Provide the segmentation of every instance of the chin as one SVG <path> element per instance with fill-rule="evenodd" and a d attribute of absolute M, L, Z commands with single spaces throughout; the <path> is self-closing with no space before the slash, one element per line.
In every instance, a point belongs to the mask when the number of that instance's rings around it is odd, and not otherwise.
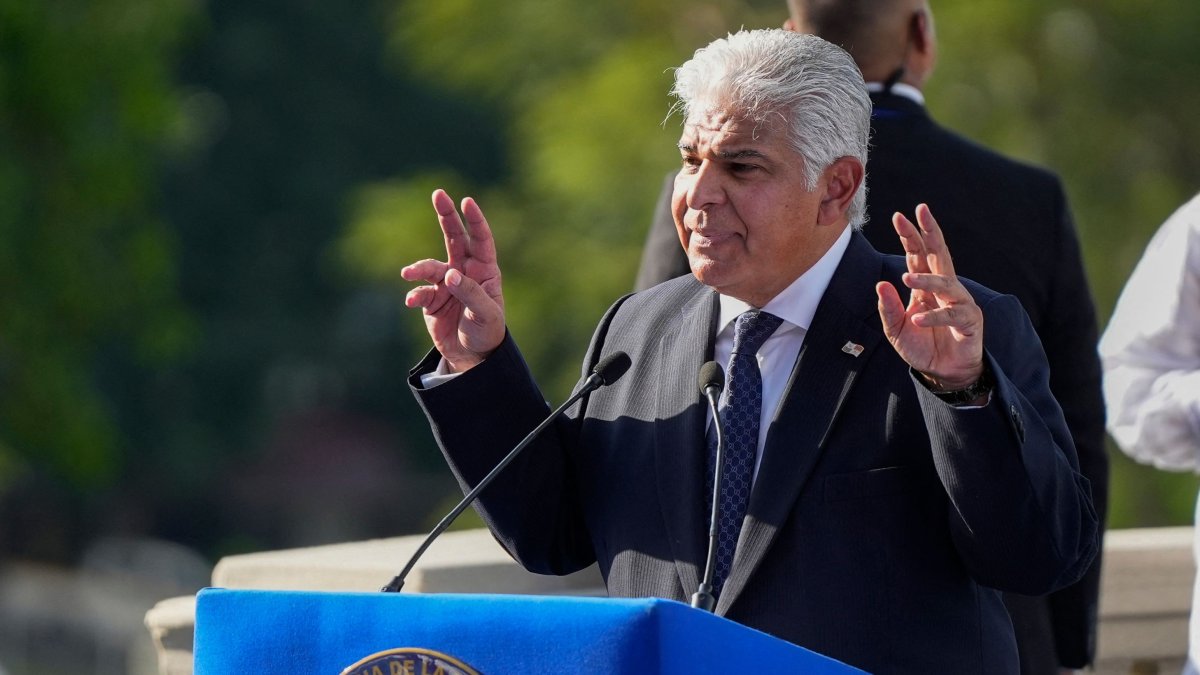
<path fill-rule="evenodd" d="M 708 286 L 715 287 L 720 285 L 723 274 L 722 265 L 712 259 L 700 256 L 689 256 L 689 267 L 694 277 L 702 283 Z"/>

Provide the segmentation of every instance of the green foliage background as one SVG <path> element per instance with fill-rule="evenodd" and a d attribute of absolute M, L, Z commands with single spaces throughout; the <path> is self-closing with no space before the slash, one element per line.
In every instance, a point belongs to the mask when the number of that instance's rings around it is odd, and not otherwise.
<path fill-rule="evenodd" d="M 119 361 L 138 367 L 154 367 L 179 356 L 191 345 L 193 326 L 175 291 L 175 241 L 154 198 L 157 168 L 177 133 L 178 101 L 172 83 L 171 63 L 194 16 L 194 7 L 178 0 L 146 4 L 131 0 L 105 0 L 87 3 L 47 3 L 6 0 L 0 3 L 0 496 L 22 477 L 37 473 L 53 475 L 64 488 L 82 496 L 115 481 L 130 460 L 130 447 L 117 422 L 111 402 L 98 381 L 103 364 Z"/>
<path fill-rule="evenodd" d="M 182 541 L 209 553 L 410 532 L 438 509 L 420 494 L 454 492 L 404 382 L 405 370 L 428 347 L 419 315 L 403 310 L 399 267 L 439 253 L 441 242 L 428 200 L 434 186 L 477 197 L 496 230 L 511 325 L 549 399 L 560 400 L 573 384 L 593 323 L 615 298 L 630 289 L 655 197 L 674 164 L 679 119 L 667 117 L 671 69 L 713 38 L 740 27 L 777 27 L 785 17 L 783 0 L 557 0 L 375 0 L 365 3 L 271 0 L 29 2 L 0 0 L 0 553 L 69 559 L 88 538 L 116 529 Z M 1065 179 L 1103 321 L 1149 236 L 1172 210 L 1200 188 L 1200 51 L 1194 39 L 1200 8 L 1194 0 L 934 1 L 942 61 L 927 91 L 930 110 L 941 122 L 1008 154 L 1050 167 Z M 409 500 L 380 495 L 379 523 L 349 513 L 321 532 L 299 535 L 278 523 L 313 521 L 312 513 L 290 507 L 315 498 L 290 487 L 265 511 L 258 499 L 289 465 L 285 432 L 305 422 L 327 431 L 327 413 L 406 463 L 393 488 Z M 1111 526 L 1190 523 L 1196 480 L 1134 465 L 1115 451 Z M 311 450 L 332 464 L 309 472 L 317 477 L 354 472 L 357 440 Z M 331 486 L 316 509 L 326 517 L 344 501 Z"/>

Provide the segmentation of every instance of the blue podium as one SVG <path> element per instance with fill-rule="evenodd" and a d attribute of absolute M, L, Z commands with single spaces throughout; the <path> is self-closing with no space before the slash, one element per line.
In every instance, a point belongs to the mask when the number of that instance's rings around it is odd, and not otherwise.
<path fill-rule="evenodd" d="M 511 673 L 711 673 L 733 671 L 846 675 L 864 672 L 733 622 L 673 601 L 506 595 L 421 595 L 204 589 L 197 598 L 194 662 L 196 675 L 291 673 L 366 675 L 499 675 Z"/>

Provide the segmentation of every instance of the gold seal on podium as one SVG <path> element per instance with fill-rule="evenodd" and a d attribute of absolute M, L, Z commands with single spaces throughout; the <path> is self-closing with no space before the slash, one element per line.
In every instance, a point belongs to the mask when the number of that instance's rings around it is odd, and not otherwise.
<path fill-rule="evenodd" d="M 341 675 L 481 675 L 476 669 L 448 655 L 431 650 L 419 648 L 399 648 L 379 652 L 368 656 L 343 670 Z"/>

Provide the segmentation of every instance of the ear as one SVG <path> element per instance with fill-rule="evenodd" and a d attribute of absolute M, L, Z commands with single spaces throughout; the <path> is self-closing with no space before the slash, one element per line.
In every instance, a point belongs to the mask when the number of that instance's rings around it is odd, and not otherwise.
<path fill-rule="evenodd" d="M 931 14 L 926 10 L 920 10 L 913 14 L 909 28 L 911 44 L 919 54 L 926 55 L 932 53 L 934 42 L 934 28 Z"/>
<path fill-rule="evenodd" d="M 798 32 L 797 23 L 789 16 L 784 22 L 782 26 L 783 29 L 790 32 Z"/>
<path fill-rule="evenodd" d="M 818 225 L 841 225 L 847 222 L 849 208 L 853 198 L 864 179 L 865 171 L 861 162 L 856 158 L 845 156 L 834 161 L 822 174 L 821 183 L 824 189 L 818 213 Z"/>

